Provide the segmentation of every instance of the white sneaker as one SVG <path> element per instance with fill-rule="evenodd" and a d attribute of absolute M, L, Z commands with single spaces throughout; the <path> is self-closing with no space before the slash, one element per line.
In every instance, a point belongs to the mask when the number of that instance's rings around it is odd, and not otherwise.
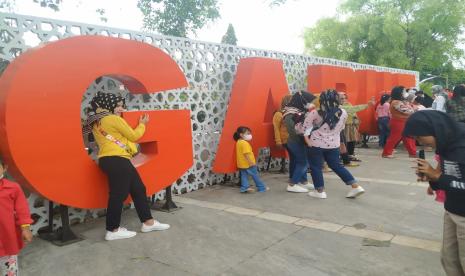
<path fill-rule="evenodd" d="M 107 231 L 105 236 L 105 240 L 109 241 L 114 240 L 125 239 L 134 237 L 137 233 L 133 231 L 129 231 L 125 228 L 121 227 L 120 226 L 116 232 L 108 231 Z"/>
<path fill-rule="evenodd" d="M 363 194 L 366 191 L 360 186 L 356 187 L 358 188 L 351 188 L 351 189 L 347 195 L 346 194 L 346 198 L 355 198 Z"/>
<path fill-rule="evenodd" d="M 145 233 L 153 231 L 161 231 L 166 230 L 170 228 L 170 225 L 168 224 L 163 224 L 155 220 L 153 225 L 151 225 L 149 226 L 143 223 L 141 228 L 141 232 Z"/>
<path fill-rule="evenodd" d="M 308 190 L 315 190 L 315 188 L 313 184 L 309 182 L 304 183 L 298 184 L 299 185 L 302 187 L 307 189 Z"/>
<path fill-rule="evenodd" d="M 316 191 L 312 191 L 308 193 L 309 196 L 321 199 L 326 199 L 327 197 L 326 191 L 325 193 L 324 191 L 320 193 L 321 192 Z"/>
<path fill-rule="evenodd" d="M 305 193 L 309 192 L 308 189 L 301 186 L 297 184 L 293 185 L 294 186 L 289 185 L 287 186 L 287 190 L 288 192 L 301 193 Z"/>

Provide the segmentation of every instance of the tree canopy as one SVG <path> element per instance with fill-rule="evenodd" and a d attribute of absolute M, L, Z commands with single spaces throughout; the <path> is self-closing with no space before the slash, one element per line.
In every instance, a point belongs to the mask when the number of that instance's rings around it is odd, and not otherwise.
<path fill-rule="evenodd" d="M 32 2 L 38 4 L 42 7 L 47 8 L 49 8 L 55 11 L 59 11 L 59 7 L 63 0 L 32 0 Z M 10 10 L 16 5 L 15 0 L 0 0 L 0 8 L 3 9 Z"/>
<path fill-rule="evenodd" d="M 185 37 L 206 25 L 206 24 L 215 20 L 220 17 L 219 11 L 218 0 L 138 0 L 138 6 L 144 16 L 144 28 L 148 30 L 161 32 L 161 34 Z"/>
<path fill-rule="evenodd" d="M 461 0 L 345 0 L 339 7 L 337 16 L 320 19 L 315 26 L 306 29 L 304 35 L 306 52 L 314 55 L 351 61 L 420 71 L 423 74 L 450 74 L 461 61 L 464 51 L 458 46 L 464 41 L 461 37 L 465 22 L 465 1 Z"/>
<path fill-rule="evenodd" d="M 227 30 L 226 34 L 223 36 L 221 42 L 225 44 L 236 45 L 237 45 L 237 39 L 234 28 L 232 24 L 229 24 Z"/>

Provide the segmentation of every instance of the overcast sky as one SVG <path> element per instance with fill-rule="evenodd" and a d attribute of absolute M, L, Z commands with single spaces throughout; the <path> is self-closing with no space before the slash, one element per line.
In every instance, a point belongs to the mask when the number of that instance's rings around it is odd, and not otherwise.
<path fill-rule="evenodd" d="M 270 8 L 265 0 L 219 0 L 221 19 L 211 23 L 197 33 L 197 37 L 192 38 L 205 41 L 219 42 L 226 31 L 228 24 L 232 23 L 235 29 L 238 40 L 238 45 L 249 47 L 296 53 L 303 53 L 304 45 L 302 36 L 304 28 L 315 24 L 318 19 L 327 16 L 333 16 L 340 0 L 313 1 L 309 0 L 289 0 L 282 6 Z M 137 0 L 64 0 L 59 13 L 49 9 L 41 8 L 31 0 L 15 0 L 16 4 L 13 12 L 22 14 L 102 25 L 134 30 L 142 30 L 142 15 L 137 6 Z M 96 12 L 99 7 L 105 9 L 108 22 L 102 22 Z"/>

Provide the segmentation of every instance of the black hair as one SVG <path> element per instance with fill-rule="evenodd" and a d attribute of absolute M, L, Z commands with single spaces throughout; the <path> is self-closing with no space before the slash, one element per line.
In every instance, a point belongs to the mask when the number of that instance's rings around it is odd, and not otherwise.
<path fill-rule="evenodd" d="M 388 102 L 391 96 L 390 95 L 386 93 L 387 94 L 383 94 L 381 97 L 380 101 L 380 105 L 382 105 L 387 102 Z"/>
<path fill-rule="evenodd" d="M 421 105 L 424 105 L 424 98 L 420 96 L 416 96 L 414 99 L 414 102 Z"/>
<path fill-rule="evenodd" d="M 395 86 L 391 91 L 391 98 L 394 100 L 403 100 L 403 92 L 405 88 L 404 86 Z"/>
<path fill-rule="evenodd" d="M 461 84 L 454 87 L 453 91 L 453 95 L 452 99 L 454 100 L 458 100 L 460 98 L 464 98 L 465 96 L 465 85 Z"/>
<path fill-rule="evenodd" d="M 287 106 L 296 108 L 300 110 L 305 111 L 305 105 L 312 102 L 316 97 L 312 94 L 308 92 L 304 91 L 299 91 L 293 95 L 288 105 Z"/>
<path fill-rule="evenodd" d="M 243 126 L 239 126 L 241 127 L 238 127 L 236 131 L 233 135 L 233 139 L 236 141 L 238 141 L 241 137 L 240 135 L 245 133 L 248 132 L 246 131 L 251 132 L 251 129 L 249 127 Z"/>
<path fill-rule="evenodd" d="M 327 89 L 329 90 L 323 91 L 320 95 L 320 108 L 318 112 L 321 117 L 323 118 L 323 122 L 328 124 L 328 125 L 332 131 L 339 121 L 340 117 L 342 114 L 342 110 L 339 108 L 340 104 L 339 94 L 336 90 L 332 89 Z"/>

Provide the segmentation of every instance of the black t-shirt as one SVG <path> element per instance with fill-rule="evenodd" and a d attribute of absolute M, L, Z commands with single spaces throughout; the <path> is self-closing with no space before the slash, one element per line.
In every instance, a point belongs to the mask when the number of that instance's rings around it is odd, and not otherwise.
<path fill-rule="evenodd" d="M 465 217 L 465 164 L 458 163 L 453 161 L 441 160 L 441 166 L 442 174 L 437 182 L 429 182 L 433 190 L 437 190 L 440 189 L 445 190 L 446 198 L 444 206 L 447 211 L 454 214 Z"/>

